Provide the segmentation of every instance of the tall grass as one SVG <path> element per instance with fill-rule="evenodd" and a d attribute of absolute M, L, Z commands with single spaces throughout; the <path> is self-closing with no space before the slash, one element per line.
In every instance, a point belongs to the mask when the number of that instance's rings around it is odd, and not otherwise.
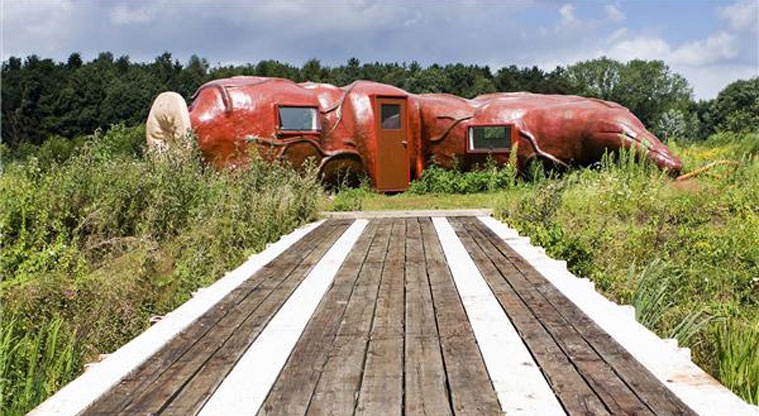
<path fill-rule="evenodd" d="M 187 299 L 195 289 L 209 284 L 284 233 L 315 217 L 323 194 L 314 168 L 299 174 L 282 165 L 265 163 L 253 153 L 248 167 L 219 172 L 203 164 L 194 148 L 155 157 L 142 154 L 143 128 L 116 127 L 85 139 L 64 159 L 49 158 L 49 152 L 25 155 L 22 161 L 6 163 L 0 181 L 0 301 L 4 310 L 0 317 L 0 360 L 2 366 L 2 414 L 20 414 L 28 410 L 82 370 L 82 362 L 91 361 L 100 353 L 111 352 L 146 328 L 149 316 L 168 312 Z"/>
<path fill-rule="evenodd" d="M 81 369 L 82 357 L 77 353 L 76 342 L 76 334 L 66 329 L 62 320 L 58 319 L 37 326 L 34 331 L 24 331 L 14 318 L 2 320 L 2 338 L 0 338 L 0 392 L 4 405 L 0 411 L 1 415 L 11 415 L 24 413 L 56 391 L 63 385 L 75 377 Z"/>
<path fill-rule="evenodd" d="M 720 325 L 715 338 L 715 349 L 717 368 L 716 373 L 722 383 L 752 403 L 759 403 L 759 380 L 757 376 L 759 372 L 759 329 L 759 325 L 745 326 L 734 322 Z"/>

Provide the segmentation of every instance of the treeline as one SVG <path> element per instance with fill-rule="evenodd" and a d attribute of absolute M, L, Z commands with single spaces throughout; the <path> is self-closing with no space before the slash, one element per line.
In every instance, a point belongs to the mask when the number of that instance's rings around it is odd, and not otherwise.
<path fill-rule="evenodd" d="M 116 58 L 109 52 L 104 52 L 90 62 L 84 62 L 78 53 L 72 53 L 65 63 L 32 55 L 24 59 L 12 57 L 2 63 L 2 142 L 12 150 L 23 144 L 39 145 L 53 135 L 71 139 L 117 123 L 132 125 L 144 122 L 152 101 L 158 93 L 169 90 L 178 92 L 188 100 L 198 87 L 209 80 L 238 75 L 252 75 L 287 78 L 299 82 L 307 80 L 345 85 L 360 78 L 394 85 L 413 93 L 449 93 L 466 97 L 495 92 L 527 91 L 536 93 L 585 95 L 615 101 L 629 108 L 651 129 L 664 138 L 676 136 L 687 140 L 699 140 L 718 130 L 759 129 L 759 78 L 733 83 L 714 100 L 694 102 L 688 81 L 670 70 L 663 62 L 634 60 L 624 64 L 604 57 L 546 71 L 537 67 L 508 66 L 494 71 L 487 66 L 455 64 L 423 66 L 417 63 L 362 63 L 353 57 L 344 65 L 330 67 L 313 58 L 299 67 L 271 60 L 246 65 L 212 66 L 206 60 L 193 55 L 185 65 L 166 52 L 150 63 L 132 62 L 128 56 Z"/>

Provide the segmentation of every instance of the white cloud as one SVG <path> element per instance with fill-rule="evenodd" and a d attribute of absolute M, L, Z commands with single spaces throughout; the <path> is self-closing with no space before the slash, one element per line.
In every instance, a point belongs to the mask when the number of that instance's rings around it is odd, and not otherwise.
<path fill-rule="evenodd" d="M 110 19 L 112 23 L 118 25 L 141 24 L 153 21 L 156 17 L 159 11 L 158 5 L 151 5 L 139 7 L 131 7 L 125 4 L 119 4 L 110 12 Z"/>
<path fill-rule="evenodd" d="M 627 27 L 623 27 L 621 28 L 616 30 L 609 35 L 607 39 L 607 43 L 613 43 L 619 40 L 625 36 L 629 31 Z"/>
<path fill-rule="evenodd" d="M 625 14 L 617 7 L 614 5 L 609 4 L 604 7 L 607 18 L 611 21 L 617 23 L 623 22 L 626 18 Z"/>
<path fill-rule="evenodd" d="M 577 22 L 578 20 L 574 14 L 574 5 L 566 3 L 559 9 L 559 13 L 561 17 L 561 23 L 564 25 L 571 25 Z"/>
<path fill-rule="evenodd" d="M 734 4 L 719 9 L 718 13 L 722 18 L 727 20 L 732 28 L 737 30 L 748 29 L 756 30 L 759 23 L 759 8 L 757 0 L 738 0 Z"/>
<path fill-rule="evenodd" d="M 746 79 L 757 76 L 756 67 L 751 65 L 727 65 L 718 64 L 701 67 L 694 67 L 673 65 L 673 70 L 682 75 L 688 80 L 694 91 L 694 95 L 696 99 L 708 99 L 715 98 L 719 92 L 725 88 L 728 84 L 740 79 Z"/>
<path fill-rule="evenodd" d="M 54 53 L 64 44 L 73 30 L 72 24 L 76 10 L 70 0 L 43 0 L 39 1 L 2 1 L 2 10 L 0 14 L 0 24 L 2 32 L 3 46 L 2 57 L 3 61 L 13 55 L 24 55 L 33 54 L 46 55 Z"/>
<path fill-rule="evenodd" d="M 673 52 L 671 58 L 672 63 L 689 65 L 694 66 L 701 66 L 727 60 L 735 57 L 738 53 L 738 49 L 736 46 L 736 37 L 726 32 L 722 32 L 709 37 L 703 41 L 697 41 L 684 44 Z"/>
<path fill-rule="evenodd" d="M 656 37 L 639 36 L 632 39 L 620 41 L 613 45 L 608 52 L 609 57 L 620 60 L 641 59 L 652 60 L 659 59 L 669 63 L 693 66 L 702 66 L 726 61 L 738 55 L 738 49 L 735 44 L 736 38 L 727 32 L 721 32 L 706 39 L 687 43 L 675 48 L 663 39 Z M 618 38 L 624 35 L 615 32 L 610 37 Z"/>
<path fill-rule="evenodd" d="M 636 59 L 650 60 L 665 59 L 671 52 L 671 48 L 667 42 L 660 38 L 654 37 L 639 36 L 629 40 L 624 40 L 617 43 L 608 50 L 607 56 L 614 59 L 625 61 Z"/>

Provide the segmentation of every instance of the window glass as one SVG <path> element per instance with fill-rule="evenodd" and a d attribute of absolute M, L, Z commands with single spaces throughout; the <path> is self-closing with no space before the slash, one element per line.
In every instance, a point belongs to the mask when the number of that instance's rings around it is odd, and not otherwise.
<path fill-rule="evenodd" d="M 476 126 L 469 129 L 469 146 L 470 150 L 510 150 L 511 144 L 510 136 L 511 136 L 511 126 Z"/>
<path fill-rule="evenodd" d="M 396 104 L 381 104 L 381 125 L 383 129 L 401 129 L 400 112 L 400 105 Z"/>
<path fill-rule="evenodd" d="M 279 117 L 280 129 L 283 131 L 316 131 L 320 130 L 318 114 L 316 108 L 308 107 L 279 107 Z"/>

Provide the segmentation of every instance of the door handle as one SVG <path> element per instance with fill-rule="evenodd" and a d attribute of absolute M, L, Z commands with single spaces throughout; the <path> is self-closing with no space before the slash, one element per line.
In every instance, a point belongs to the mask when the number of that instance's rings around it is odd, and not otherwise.
<path fill-rule="evenodd" d="M 405 147 L 406 147 L 408 143 L 406 140 L 402 140 L 404 141 L 401 141 L 401 144 Z"/>

